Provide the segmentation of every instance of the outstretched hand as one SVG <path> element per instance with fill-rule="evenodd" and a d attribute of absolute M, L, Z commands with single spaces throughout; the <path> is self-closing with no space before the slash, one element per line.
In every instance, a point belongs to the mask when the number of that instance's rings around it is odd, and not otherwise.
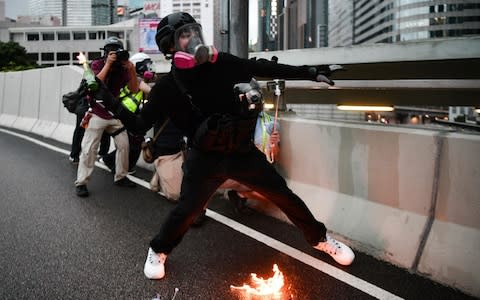
<path fill-rule="evenodd" d="M 309 68 L 309 72 L 314 76 L 314 79 L 318 82 L 324 82 L 332 86 L 335 84 L 334 81 L 329 78 L 334 72 L 346 69 L 342 66 L 337 64 L 332 64 L 334 65 L 323 65 L 313 66 Z"/>
<path fill-rule="evenodd" d="M 99 85 L 99 88 L 95 91 L 91 93 L 92 97 L 97 101 L 101 101 L 103 106 L 108 110 L 113 112 L 117 108 L 120 103 L 118 99 L 112 95 L 105 83 L 96 77 L 95 78 L 96 80 Z"/>

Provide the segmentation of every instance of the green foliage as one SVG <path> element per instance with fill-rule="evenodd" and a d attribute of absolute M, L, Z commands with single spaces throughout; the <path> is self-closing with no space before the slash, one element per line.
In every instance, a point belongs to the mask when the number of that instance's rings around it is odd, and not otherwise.
<path fill-rule="evenodd" d="M 454 120 L 456 122 L 465 122 L 466 120 L 466 116 L 464 115 L 459 115 L 455 117 Z"/>
<path fill-rule="evenodd" d="M 9 71 L 18 71 L 36 68 L 38 67 L 34 61 L 27 55 L 26 49 L 15 42 L 0 42 L 0 71 L 4 72 Z"/>

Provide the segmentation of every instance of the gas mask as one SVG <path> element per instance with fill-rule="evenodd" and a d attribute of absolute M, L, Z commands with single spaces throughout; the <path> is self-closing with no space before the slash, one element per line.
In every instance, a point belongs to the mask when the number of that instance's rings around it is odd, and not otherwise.
<path fill-rule="evenodd" d="M 141 74 L 142 78 L 147 81 L 153 79 L 155 73 L 153 70 L 153 66 L 151 60 L 145 60 L 145 61 L 137 63 L 136 69 L 138 74 Z"/>
<path fill-rule="evenodd" d="M 208 46 L 204 44 L 201 27 L 200 24 L 193 23 L 191 24 L 187 24 L 177 29 L 174 36 L 175 44 L 175 49 L 178 51 L 174 53 L 173 61 L 175 66 L 180 69 L 188 69 L 207 62 L 213 63 L 217 60 L 218 52 L 214 46 Z"/>
<path fill-rule="evenodd" d="M 239 83 L 234 86 L 234 92 L 239 109 L 241 113 L 254 112 L 260 112 L 263 108 L 263 96 L 259 84 L 253 77 L 250 83 Z"/>
<path fill-rule="evenodd" d="M 143 79 L 149 81 L 147 80 L 152 80 L 154 78 L 155 74 L 154 72 L 150 71 L 145 71 L 143 74 Z"/>

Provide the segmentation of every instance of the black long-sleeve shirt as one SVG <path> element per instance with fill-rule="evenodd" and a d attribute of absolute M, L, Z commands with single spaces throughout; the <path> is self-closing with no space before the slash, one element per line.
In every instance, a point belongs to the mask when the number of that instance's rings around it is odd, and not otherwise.
<path fill-rule="evenodd" d="M 308 66 L 295 66 L 266 62 L 242 59 L 230 54 L 221 52 L 215 63 L 206 63 L 190 69 L 175 69 L 177 80 L 181 82 L 182 88 L 178 86 L 172 71 L 157 81 L 149 95 L 149 99 L 138 116 L 124 112 L 120 118 L 128 128 L 140 132 L 145 132 L 157 122 L 161 122 L 169 116 L 174 125 L 185 132 L 188 137 L 192 136 L 202 121 L 209 116 L 215 113 L 228 113 L 235 114 L 235 106 L 234 85 L 241 82 L 248 82 L 254 77 L 314 80 L 316 74 L 312 74 Z M 192 98 L 187 97 L 182 90 L 186 91 Z"/>

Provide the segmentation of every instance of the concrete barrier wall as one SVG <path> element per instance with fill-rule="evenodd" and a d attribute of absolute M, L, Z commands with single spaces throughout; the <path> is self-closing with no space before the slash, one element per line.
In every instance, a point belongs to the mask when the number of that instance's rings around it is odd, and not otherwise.
<path fill-rule="evenodd" d="M 432 134 L 421 132 L 410 134 L 408 130 L 390 128 L 387 130 L 370 126 L 288 119 L 283 119 L 282 124 L 282 150 L 281 165 L 290 182 L 291 187 L 306 201 L 316 216 L 327 224 L 327 228 L 358 242 L 357 248 L 362 248 L 378 257 L 409 268 L 413 262 L 425 222 L 428 207 L 423 204 L 430 199 L 434 163 L 431 154 L 435 151 Z M 403 231 L 409 231 L 410 235 L 402 235 Z M 391 240 L 392 234 L 397 237 Z"/>
<path fill-rule="evenodd" d="M 478 263 L 480 244 L 480 205 L 478 188 L 480 184 L 480 136 L 439 131 L 360 124 L 306 120 L 288 117 L 282 117 L 281 122 L 282 129 L 281 154 L 278 168 L 285 176 L 290 186 L 307 204 L 317 219 L 322 220 L 338 239 L 348 240 L 356 249 L 480 297 L 480 267 Z M 82 72 L 79 67 L 63 66 L 54 68 L 20 72 L 0 73 L 0 125 L 17 128 L 67 143 L 71 141 L 76 116 L 64 110 L 61 100 L 61 95 L 77 88 Z M 256 202 L 257 207 L 282 218 L 282 214 L 272 206 Z"/>
<path fill-rule="evenodd" d="M 337 234 L 341 235 L 339 239 L 348 240 L 355 248 L 379 258 L 475 295 L 480 295 L 480 267 L 478 263 L 480 244 L 480 198 L 478 190 L 480 183 L 480 136 L 430 130 L 308 120 L 284 117 L 281 121 L 282 136 L 279 169 L 286 177 L 290 186 L 307 204 L 317 218 L 326 224 L 327 228 Z M 276 208 L 256 202 L 257 207 L 281 218 L 285 217 Z"/>
<path fill-rule="evenodd" d="M 480 246 L 480 163 L 479 155 L 480 151 L 480 136 L 470 136 L 462 134 L 450 134 L 440 139 L 441 153 L 439 160 L 439 168 L 437 182 L 433 182 L 436 187 L 434 198 L 436 205 L 434 213 L 434 221 L 426 241 L 424 250 L 419 261 L 418 271 L 440 281 L 457 287 L 479 297 L 480 293 L 480 263 L 478 262 Z"/>
<path fill-rule="evenodd" d="M 20 100 L 21 90 L 21 84 L 22 72 L 9 72 L 4 74 L 3 92 L 2 109 L 2 114 L 0 118 L 0 125 L 11 126 L 15 120 L 19 113 Z"/>
<path fill-rule="evenodd" d="M 40 87 L 40 74 L 41 70 L 31 70 L 27 71 L 21 72 L 21 80 L 19 89 L 20 93 L 20 102 L 19 113 L 13 125 L 13 127 L 26 131 L 31 131 L 34 127 L 34 125 L 37 121 L 39 116 L 38 114 L 40 107 L 40 93 L 39 95 Z"/>
<path fill-rule="evenodd" d="M 83 75 L 81 68 L 72 66 L 63 66 L 59 67 L 31 70 L 19 72 L 14 72 L 0 73 L 0 85 L 3 89 L 0 93 L 1 98 L 1 106 L 0 125 L 6 126 L 34 133 L 66 143 L 70 144 L 75 124 L 75 116 L 64 109 L 61 100 L 61 95 L 77 88 Z"/>

